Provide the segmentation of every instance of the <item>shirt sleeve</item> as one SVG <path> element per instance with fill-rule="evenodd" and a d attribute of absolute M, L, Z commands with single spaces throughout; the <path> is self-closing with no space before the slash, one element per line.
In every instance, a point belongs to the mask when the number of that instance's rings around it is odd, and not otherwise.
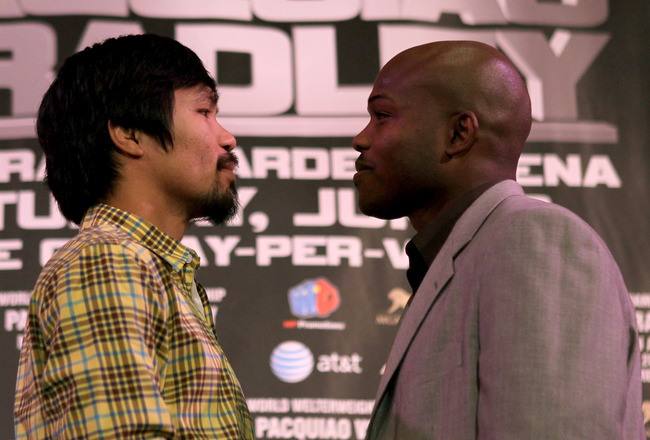
<path fill-rule="evenodd" d="M 154 289 L 156 274 L 152 267 L 138 258 L 136 251 L 116 244 L 100 244 L 83 249 L 77 259 L 56 274 L 48 288 L 51 302 L 30 313 L 40 313 L 41 329 L 32 329 L 42 331 L 43 343 L 51 348 L 42 368 L 42 423 L 49 437 L 64 433 L 71 438 L 169 438 L 174 436 L 172 418 L 161 395 L 164 378 L 166 311 L 165 292 Z"/>

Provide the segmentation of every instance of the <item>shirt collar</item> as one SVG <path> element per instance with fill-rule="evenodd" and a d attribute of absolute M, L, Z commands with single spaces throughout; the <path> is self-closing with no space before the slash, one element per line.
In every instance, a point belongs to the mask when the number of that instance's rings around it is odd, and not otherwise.
<path fill-rule="evenodd" d="M 133 214 L 105 204 L 98 204 L 90 209 L 85 215 L 79 230 L 110 224 L 118 228 L 169 263 L 179 273 L 188 265 L 196 272 L 200 262 L 198 255 L 191 249 L 166 234 L 147 221 Z"/>
<path fill-rule="evenodd" d="M 411 285 L 414 292 L 416 291 L 430 266 L 447 239 L 457 221 L 471 204 L 489 188 L 498 182 L 494 181 L 482 185 L 471 190 L 463 195 L 452 201 L 450 205 L 439 215 L 435 218 L 413 237 L 407 245 L 406 250 L 409 260 L 409 268 L 407 271 L 407 277 Z"/>

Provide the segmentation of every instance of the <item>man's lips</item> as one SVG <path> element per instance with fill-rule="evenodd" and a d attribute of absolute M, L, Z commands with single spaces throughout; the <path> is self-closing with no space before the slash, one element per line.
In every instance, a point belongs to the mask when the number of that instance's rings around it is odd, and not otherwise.
<path fill-rule="evenodd" d="M 353 177 L 353 183 L 356 185 L 364 174 L 366 174 L 374 169 L 371 163 L 361 158 L 360 158 L 355 161 L 355 166 L 356 172 Z"/>
<path fill-rule="evenodd" d="M 369 171 L 373 169 L 373 167 L 371 163 L 363 159 L 360 158 L 355 161 L 355 168 L 357 172 Z"/>
<path fill-rule="evenodd" d="M 224 170 L 228 170 L 233 172 L 238 165 L 238 158 L 231 152 L 226 154 L 219 157 L 217 164 L 217 168 L 219 171 Z"/>

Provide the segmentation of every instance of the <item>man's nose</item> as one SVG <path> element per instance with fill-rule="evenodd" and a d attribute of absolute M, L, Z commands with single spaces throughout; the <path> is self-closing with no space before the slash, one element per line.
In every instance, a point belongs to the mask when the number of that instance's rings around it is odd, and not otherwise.
<path fill-rule="evenodd" d="M 366 132 L 367 126 L 353 138 L 352 145 L 354 149 L 359 152 L 363 150 L 367 150 L 369 147 L 369 143 L 368 136 Z"/>
<path fill-rule="evenodd" d="M 233 150 L 237 144 L 236 138 L 227 130 L 217 122 L 219 126 L 219 130 L 218 141 L 220 146 L 224 148 L 228 152 Z"/>

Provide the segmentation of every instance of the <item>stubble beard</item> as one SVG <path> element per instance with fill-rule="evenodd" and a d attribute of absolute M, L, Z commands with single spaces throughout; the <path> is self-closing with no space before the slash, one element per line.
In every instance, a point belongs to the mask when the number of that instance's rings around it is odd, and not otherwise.
<path fill-rule="evenodd" d="M 237 191 L 233 181 L 225 191 L 217 188 L 212 192 L 211 196 L 207 198 L 201 203 L 201 215 L 195 219 L 196 221 L 203 220 L 209 221 L 212 225 L 222 225 L 233 219 L 237 214 L 239 206 L 239 201 Z"/>
<path fill-rule="evenodd" d="M 228 165 L 232 163 L 236 166 L 238 165 L 238 159 L 231 151 L 219 158 L 217 166 L 217 176 L 214 188 L 210 195 L 204 199 L 202 203 L 199 202 L 201 214 L 199 220 L 206 220 L 215 225 L 222 225 L 233 219 L 236 215 L 240 206 L 235 181 L 232 181 L 228 187 L 224 189 L 220 187 L 218 174 Z"/>

